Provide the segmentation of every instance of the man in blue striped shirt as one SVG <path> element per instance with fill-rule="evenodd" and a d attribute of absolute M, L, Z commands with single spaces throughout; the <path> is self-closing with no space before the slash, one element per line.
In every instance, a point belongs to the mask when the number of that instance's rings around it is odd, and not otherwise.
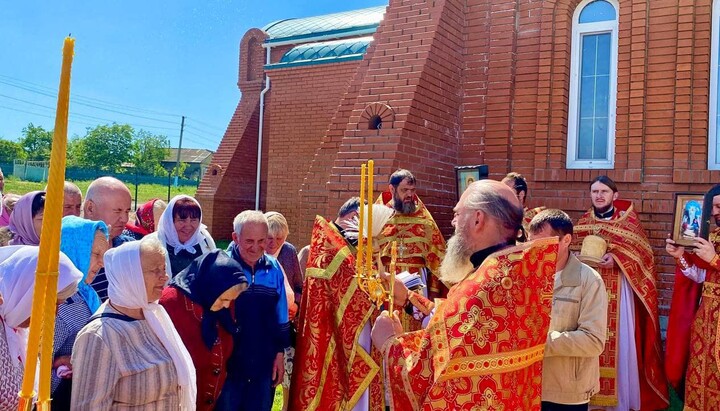
<path fill-rule="evenodd" d="M 111 249 L 119 246 L 124 243 L 134 239 L 122 234 L 129 217 L 129 213 L 131 209 L 132 196 L 126 185 L 121 181 L 113 177 L 106 176 L 94 180 L 87 189 L 85 201 L 83 205 L 83 218 L 94 221 L 102 221 L 108 226 Z M 96 275 L 91 285 L 96 291 L 103 303 L 107 298 L 108 281 L 103 267 Z"/>

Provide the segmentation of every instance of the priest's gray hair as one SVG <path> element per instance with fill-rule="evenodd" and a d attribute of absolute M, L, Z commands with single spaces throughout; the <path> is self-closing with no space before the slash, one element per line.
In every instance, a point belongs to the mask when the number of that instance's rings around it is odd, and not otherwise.
<path fill-rule="evenodd" d="M 496 221 L 499 226 L 506 229 L 506 240 L 511 240 L 515 238 L 519 229 L 521 228 L 524 214 L 523 208 L 509 201 L 499 193 L 495 192 L 491 187 L 481 186 L 473 190 L 468 190 L 465 204 L 468 209 L 481 211 Z"/>
<path fill-rule="evenodd" d="M 237 236 L 241 236 L 241 232 L 244 225 L 250 223 L 256 223 L 265 225 L 266 229 L 268 227 L 268 223 L 267 219 L 264 214 L 260 211 L 252 210 L 247 210 L 242 212 L 236 216 L 233 222 L 233 230 Z"/>

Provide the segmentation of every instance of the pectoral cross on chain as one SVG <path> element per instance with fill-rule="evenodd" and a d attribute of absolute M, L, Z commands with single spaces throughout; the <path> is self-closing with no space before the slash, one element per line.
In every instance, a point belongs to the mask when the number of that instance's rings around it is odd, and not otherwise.
<path fill-rule="evenodd" d="M 400 244 L 398 247 L 398 249 L 399 257 L 402 258 L 404 257 L 405 252 L 407 248 L 404 244 L 405 243 L 401 240 Z"/>

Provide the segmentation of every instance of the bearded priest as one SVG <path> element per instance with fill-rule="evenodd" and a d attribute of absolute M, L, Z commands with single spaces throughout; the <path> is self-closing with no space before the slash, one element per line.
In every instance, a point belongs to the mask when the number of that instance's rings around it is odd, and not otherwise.
<path fill-rule="evenodd" d="M 481 180 L 473 183 L 467 188 L 454 210 L 455 233 L 448 243 L 448 248 L 439 270 L 442 281 L 453 284 L 445 301 L 438 298 L 427 314 L 431 318 L 425 329 L 404 334 L 399 320 L 385 311 L 377 318 L 371 334 L 373 345 L 383 352 L 391 408 L 396 411 L 413 410 L 505 409 L 540 410 L 542 363 L 549 322 L 558 247 L 558 238 L 543 239 L 516 246 L 514 242 L 523 220 L 523 210 L 514 192 L 507 185 L 491 180 Z M 394 297 L 401 302 L 415 297 L 396 280 Z"/>

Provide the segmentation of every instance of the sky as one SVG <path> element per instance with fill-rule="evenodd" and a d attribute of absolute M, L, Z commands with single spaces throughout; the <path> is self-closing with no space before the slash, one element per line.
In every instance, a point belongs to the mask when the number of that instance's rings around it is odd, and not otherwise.
<path fill-rule="evenodd" d="M 312 16 L 387 4 L 387 0 L 253 0 L 184 0 L 166 1 L 111 0 L 41 1 L 35 0 L 13 1 L 4 0 L 0 17 L 0 89 L 0 139 L 17 140 L 28 123 L 53 129 L 59 80 L 63 39 L 69 34 L 76 39 L 71 84 L 69 137 L 84 135 L 87 127 L 115 122 L 167 136 L 172 147 L 177 147 L 180 133 L 181 116 L 186 116 L 182 147 L 216 150 L 241 96 L 237 85 L 239 44 L 244 34 L 251 28 L 261 28 L 274 21 L 287 18 Z"/>

